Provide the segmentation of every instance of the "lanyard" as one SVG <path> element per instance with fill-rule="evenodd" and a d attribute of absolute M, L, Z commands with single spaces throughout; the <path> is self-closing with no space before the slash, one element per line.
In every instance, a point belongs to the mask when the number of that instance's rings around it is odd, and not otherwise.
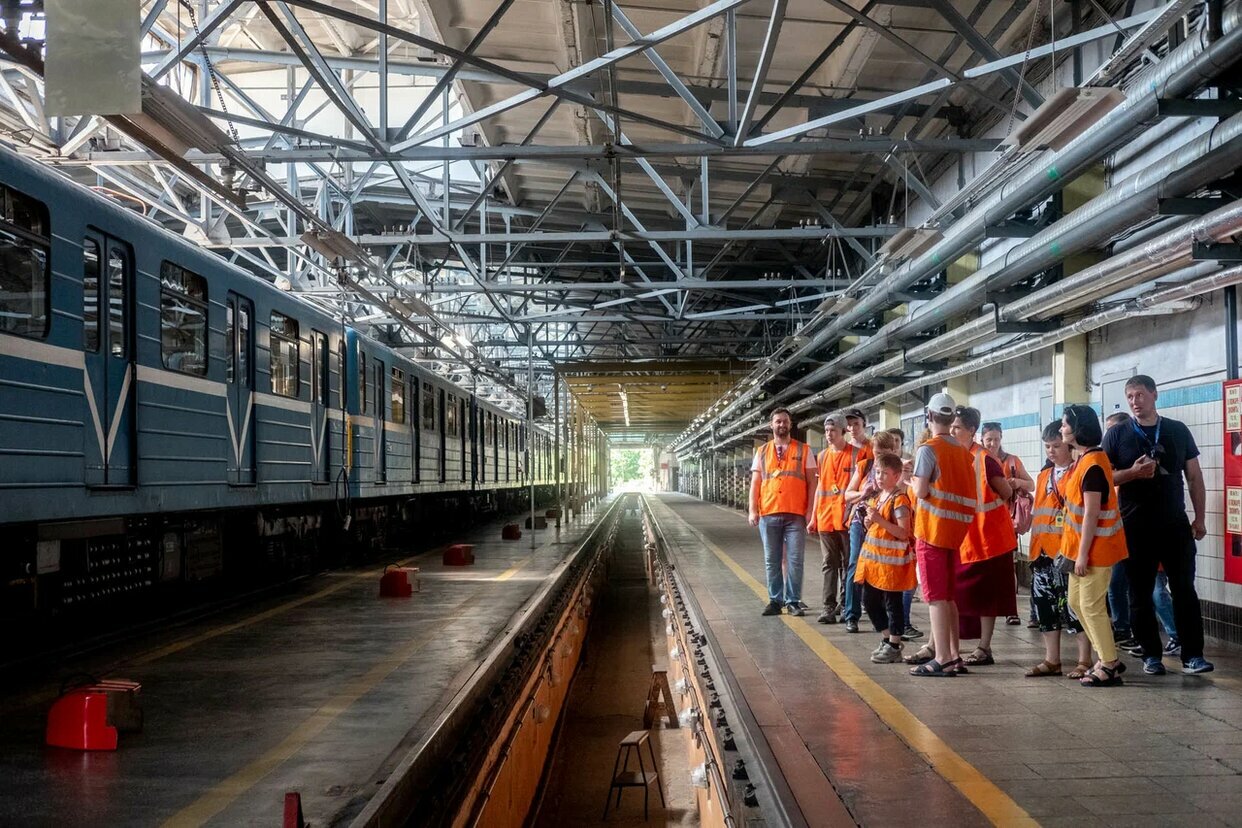
<path fill-rule="evenodd" d="M 1055 496 L 1060 510 L 1064 510 L 1066 501 L 1060 491 L 1059 486 L 1056 466 L 1050 469 L 1047 491 Z M 1070 473 L 1072 469 L 1072 462 L 1071 466 L 1067 467 L 1061 477 L 1063 481 Z"/>
<path fill-rule="evenodd" d="M 1150 448 L 1154 448 L 1159 444 L 1162 424 L 1162 417 L 1158 416 L 1156 426 L 1155 424 L 1154 438 L 1149 438 L 1136 418 L 1131 420 L 1133 428 L 1137 436 L 1143 440 Z"/>

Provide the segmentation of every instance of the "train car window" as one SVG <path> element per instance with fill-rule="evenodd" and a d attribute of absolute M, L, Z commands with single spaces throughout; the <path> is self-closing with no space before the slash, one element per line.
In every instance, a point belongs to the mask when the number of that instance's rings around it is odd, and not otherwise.
<path fill-rule="evenodd" d="M 330 386 L 327 367 L 329 355 L 325 334 L 312 330 L 311 334 L 312 356 L 312 363 L 311 380 L 312 384 L 311 395 L 312 401 L 324 405 L 328 404 L 328 390 Z"/>
<path fill-rule="evenodd" d="M 452 394 L 447 395 L 446 412 L 446 420 L 445 429 L 447 436 L 454 437 L 459 436 L 459 414 L 458 410 L 457 397 Z"/>
<path fill-rule="evenodd" d="M 394 367 L 391 371 L 391 418 L 394 423 L 402 424 L 406 423 L 406 385 L 404 372 Z"/>
<path fill-rule="evenodd" d="M 238 309 L 238 321 L 239 325 L 238 336 L 238 368 L 241 385 L 245 385 L 249 382 L 250 374 L 249 362 L 251 358 L 250 341 L 251 327 L 249 303 L 243 303 Z"/>
<path fill-rule="evenodd" d="M 436 431 L 436 414 L 435 393 L 432 385 L 428 382 L 422 382 L 421 411 L 422 429 L 426 431 Z"/>
<path fill-rule="evenodd" d="M 369 413 L 369 397 L 367 387 L 366 355 L 359 349 L 358 359 L 359 373 L 359 391 L 360 395 L 359 406 L 359 414 Z"/>
<path fill-rule="evenodd" d="M 32 337 L 44 337 L 48 330 L 50 291 L 50 227 L 46 205 L 7 187 L 0 186 L 0 332 Z"/>
<path fill-rule="evenodd" d="M 126 355 L 126 319 L 129 303 L 128 289 L 129 285 L 128 273 L 129 269 L 128 254 L 119 247 L 109 244 L 107 248 L 109 293 L 108 311 L 109 349 L 112 355 L 122 357 Z"/>
<path fill-rule="evenodd" d="M 270 373 L 272 393 L 289 397 L 299 397 L 299 373 L 300 351 L 299 326 L 297 321 L 273 310 L 270 319 Z"/>
<path fill-rule="evenodd" d="M 172 370 L 199 375 L 207 374 L 207 317 L 208 311 L 206 282 L 203 277 L 165 260 L 161 265 L 161 288 L 160 307 L 161 329 L 161 354 L 164 367 Z"/>
<path fill-rule="evenodd" d="M 227 350 L 226 365 L 226 382 L 233 383 L 235 374 L 236 360 L 236 351 L 234 347 L 234 328 L 235 301 L 230 297 L 226 305 L 226 318 L 225 341 Z"/>
<path fill-rule="evenodd" d="M 382 361 L 377 358 L 374 362 L 374 397 L 377 417 L 381 420 L 385 419 L 384 402 L 386 389 L 385 384 L 386 380 L 385 367 Z"/>
<path fill-rule="evenodd" d="M 337 357 L 337 365 L 340 385 L 339 388 L 339 401 L 340 407 L 343 411 L 347 409 L 349 402 L 349 391 L 345 368 L 346 362 L 346 342 L 343 338 L 338 342 Z"/>
<path fill-rule="evenodd" d="M 86 352 L 98 353 L 100 340 L 99 321 L 100 275 L 101 256 L 99 243 L 94 239 L 88 237 L 83 240 L 83 347 Z"/>

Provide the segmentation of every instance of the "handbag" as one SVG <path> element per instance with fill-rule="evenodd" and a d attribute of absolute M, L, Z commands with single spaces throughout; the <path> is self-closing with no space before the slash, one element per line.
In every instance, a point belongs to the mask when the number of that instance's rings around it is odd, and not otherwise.
<path fill-rule="evenodd" d="M 1029 532 L 1032 528 L 1033 520 L 1034 499 L 1031 493 L 1021 490 L 1015 490 L 1008 504 L 1012 522 L 1016 534 L 1020 536 Z M 1010 477 L 1017 477 L 1015 464 L 1009 464 L 1008 471 Z"/>

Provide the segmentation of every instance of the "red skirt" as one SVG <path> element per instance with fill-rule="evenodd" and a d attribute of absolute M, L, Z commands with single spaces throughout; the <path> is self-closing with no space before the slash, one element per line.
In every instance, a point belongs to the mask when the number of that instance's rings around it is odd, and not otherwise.
<path fill-rule="evenodd" d="M 981 634 L 980 617 L 1005 617 L 1017 614 L 1016 587 L 1012 553 L 995 556 L 987 560 L 966 564 L 958 563 L 956 573 L 956 602 L 959 614 L 959 637 L 966 640 L 977 639 Z"/>

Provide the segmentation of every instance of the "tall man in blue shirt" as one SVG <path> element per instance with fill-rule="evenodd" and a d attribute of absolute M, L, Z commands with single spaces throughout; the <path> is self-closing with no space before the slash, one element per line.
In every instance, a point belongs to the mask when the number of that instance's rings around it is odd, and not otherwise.
<path fill-rule="evenodd" d="M 1102 446 L 1115 470 L 1114 479 L 1119 491 L 1118 499 L 1130 557 L 1125 562 L 1130 588 L 1132 632 L 1142 647 L 1145 674 L 1163 675 L 1162 648 L 1153 605 L 1153 590 L 1158 567 L 1163 565 L 1172 594 L 1175 620 L 1181 642 L 1182 673 L 1193 674 L 1211 672 L 1214 666 L 1203 658 L 1203 623 L 1195 583 L 1195 542 L 1205 537 L 1206 492 L 1195 441 L 1185 424 L 1159 415 L 1156 409 L 1158 394 L 1153 378 L 1138 374 L 1126 381 L 1125 394 L 1134 419 L 1111 427 L 1104 437 Z M 1189 520 L 1185 511 L 1185 483 L 1189 488 L 1194 520 Z"/>

